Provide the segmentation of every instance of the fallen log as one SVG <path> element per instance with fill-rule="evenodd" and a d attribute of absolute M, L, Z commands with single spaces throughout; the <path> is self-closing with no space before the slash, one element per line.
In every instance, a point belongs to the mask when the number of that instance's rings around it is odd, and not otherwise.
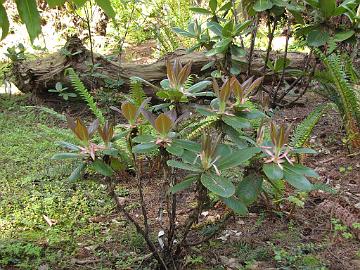
<path fill-rule="evenodd" d="M 171 60 L 176 58 L 180 59 L 182 63 L 193 62 L 192 69 L 192 73 L 202 75 L 201 68 L 215 58 L 206 57 L 203 52 L 196 52 L 188 53 L 182 49 L 176 51 L 151 64 L 122 63 L 110 60 L 99 54 L 94 54 L 94 62 L 97 67 L 92 66 L 92 60 L 91 53 L 85 47 L 77 37 L 71 37 L 63 49 L 46 57 L 30 61 L 25 60 L 14 62 L 12 70 L 13 82 L 21 92 L 37 95 L 45 94 L 59 82 L 68 87 L 71 87 L 70 82 L 65 73 L 66 69 L 71 67 L 78 72 L 82 81 L 88 89 L 97 89 L 106 85 L 106 81 L 112 81 L 123 80 L 124 84 L 119 91 L 127 91 L 130 77 L 137 76 L 153 83 L 157 83 L 166 77 L 166 72 L 165 59 Z M 256 51 L 252 65 L 252 73 L 256 76 L 264 76 L 260 71 L 264 64 L 263 57 L 265 53 L 261 51 Z M 290 68 L 293 69 L 297 68 L 302 70 L 304 63 L 304 59 L 305 55 L 301 53 L 289 53 L 288 56 L 291 61 Z M 242 70 L 247 70 L 246 58 L 243 58 L 244 66 Z M 270 58 L 274 58 L 280 54 L 273 53 Z"/>

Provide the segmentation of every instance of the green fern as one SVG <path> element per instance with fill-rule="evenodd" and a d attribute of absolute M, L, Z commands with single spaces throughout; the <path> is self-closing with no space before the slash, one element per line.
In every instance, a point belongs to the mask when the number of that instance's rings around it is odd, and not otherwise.
<path fill-rule="evenodd" d="M 360 101 L 359 96 L 355 88 L 351 83 L 351 79 L 347 76 L 346 72 L 346 68 L 341 57 L 335 54 L 326 57 L 323 53 L 318 50 L 317 53 L 324 64 L 327 72 L 331 79 L 328 83 L 321 82 L 324 89 L 331 93 L 335 103 L 338 107 L 343 116 L 348 137 L 352 144 L 356 147 L 360 144 L 360 137 L 359 133 L 360 125 Z"/>
<path fill-rule="evenodd" d="M 179 133 L 180 137 L 185 138 L 183 139 L 193 140 L 198 138 L 202 135 L 204 131 L 209 129 L 210 128 L 217 122 L 218 118 L 217 116 L 210 116 L 198 121 L 191 121 L 190 124 L 185 126 Z"/>
<path fill-rule="evenodd" d="M 291 138 L 290 146 L 295 147 L 303 147 L 308 140 L 314 128 L 319 121 L 323 115 L 331 106 L 330 104 L 325 104 L 319 107 L 318 107 L 307 116 L 296 128 Z"/>
<path fill-rule="evenodd" d="M 129 97 L 135 106 L 139 107 L 142 103 L 147 97 L 143 89 L 141 81 L 133 79 L 131 79 L 130 82 L 130 88 Z"/>
<path fill-rule="evenodd" d="M 357 69 L 356 69 L 350 56 L 346 54 L 343 54 L 342 57 L 342 61 L 343 59 L 346 74 L 352 83 L 356 84 L 359 83 L 360 79 L 360 75 Z"/>
<path fill-rule="evenodd" d="M 92 112 L 99 120 L 103 125 L 105 123 L 105 119 L 101 110 L 98 108 L 96 103 L 94 99 L 88 91 L 76 73 L 73 68 L 68 68 L 66 72 L 69 74 L 69 77 L 74 88 L 76 90 L 86 103 Z"/>

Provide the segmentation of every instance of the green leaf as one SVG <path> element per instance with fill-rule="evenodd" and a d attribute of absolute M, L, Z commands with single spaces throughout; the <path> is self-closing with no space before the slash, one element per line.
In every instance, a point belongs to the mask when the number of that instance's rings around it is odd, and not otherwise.
<path fill-rule="evenodd" d="M 332 16 L 336 8 L 336 0 L 319 0 L 319 7 L 321 12 L 325 18 L 328 18 Z"/>
<path fill-rule="evenodd" d="M 209 190 L 217 195 L 218 195 L 225 198 L 231 197 L 235 192 L 235 188 L 231 181 L 227 179 L 217 175 L 208 173 L 204 173 L 201 177 L 201 183 Z"/>
<path fill-rule="evenodd" d="M 88 0 L 71 0 L 77 7 L 78 8 L 82 7 Z"/>
<path fill-rule="evenodd" d="M 222 30 L 222 36 L 226 37 L 231 38 L 232 41 L 233 27 L 234 27 L 233 22 L 231 19 L 230 21 L 225 24 Z"/>
<path fill-rule="evenodd" d="M 208 15 L 213 13 L 212 12 L 206 9 L 198 7 L 190 7 L 189 10 L 196 13 Z"/>
<path fill-rule="evenodd" d="M 37 8 L 36 1 L 37 0 L 15 0 L 17 7 L 18 12 L 21 19 L 25 24 L 31 41 L 32 44 L 34 40 L 41 32 L 41 21 L 39 13 Z"/>
<path fill-rule="evenodd" d="M 351 30 L 347 31 L 344 31 L 336 33 L 334 37 L 335 42 L 341 42 L 346 40 L 352 37 L 355 33 L 355 31 Z"/>
<path fill-rule="evenodd" d="M 66 0 L 46 0 L 49 5 L 50 8 L 54 8 L 54 7 L 63 5 L 64 4 Z"/>
<path fill-rule="evenodd" d="M 214 66 L 215 62 L 216 61 L 210 61 L 208 64 L 204 65 L 201 69 L 201 71 L 203 71 L 209 68 Z"/>
<path fill-rule="evenodd" d="M 216 22 L 208 22 L 207 25 L 208 29 L 214 33 L 216 35 L 220 37 L 222 36 L 222 30 L 223 28 L 220 24 Z"/>
<path fill-rule="evenodd" d="M 212 84 L 210 81 L 203 81 L 199 82 L 195 84 L 186 90 L 190 93 L 196 93 L 201 91 L 207 88 Z"/>
<path fill-rule="evenodd" d="M 92 163 L 92 165 L 93 169 L 98 173 L 105 176 L 112 176 L 113 172 L 113 170 L 109 165 L 105 164 L 102 160 L 98 159 Z"/>
<path fill-rule="evenodd" d="M 246 205 L 249 205 L 256 201 L 256 200 L 262 189 L 263 178 L 259 176 L 255 175 L 250 175 L 246 177 L 239 183 L 239 184 L 236 190 L 236 196 L 242 200 Z"/>
<path fill-rule="evenodd" d="M 167 152 L 175 156 L 181 157 L 183 154 L 184 153 L 184 149 L 178 145 L 177 145 L 173 143 L 172 144 L 167 146 L 166 149 Z"/>
<path fill-rule="evenodd" d="M 254 156 L 261 151 L 261 149 L 257 147 L 250 147 L 248 148 L 240 149 L 233 152 L 228 156 L 220 158 L 217 163 L 217 166 L 219 170 L 223 170 L 231 168 L 239 165 L 250 159 Z"/>
<path fill-rule="evenodd" d="M 222 118 L 223 121 L 228 125 L 234 128 L 235 129 L 250 128 L 251 126 L 250 122 L 247 120 L 246 119 L 234 116 L 223 115 Z"/>
<path fill-rule="evenodd" d="M 134 138 L 133 141 L 133 142 L 140 143 L 145 143 L 154 142 L 156 139 L 156 137 L 152 135 L 146 134 L 142 135 L 140 135 Z"/>
<path fill-rule="evenodd" d="M 133 147 L 132 150 L 133 153 L 149 153 L 156 150 L 159 147 L 154 143 L 142 143 L 144 144 L 139 144 Z"/>
<path fill-rule="evenodd" d="M 253 8 L 256 12 L 260 12 L 271 9 L 273 6 L 273 4 L 271 0 L 257 0 L 254 5 Z"/>
<path fill-rule="evenodd" d="M 310 177 L 318 178 L 320 177 L 318 173 L 312 169 L 301 164 L 295 164 L 293 165 L 287 164 L 283 166 L 286 168 L 291 169 L 295 172 L 299 174 L 301 174 Z"/>
<path fill-rule="evenodd" d="M 71 143 L 63 141 L 58 141 L 56 142 L 55 143 L 55 144 L 68 149 L 71 150 L 75 151 L 79 151 L 80 149 L 80 147 Z"/>
<path fill-rule="evenodd" d="M 235 29 L 235 34 L 238 35 L 244 30 L 248 27 L 249 27 L 252 22 L 251 20 L 248 20 L 244 21 L 244 22 L 237 25 Z"/>
<path fill-rule="evenodd" d="M 248 210 L 245 204 L 239 200 L 235 198 L 231 197 L 229 198 L 222 198 L 223 202 L 227 205 L 226 206 L 233 210 L 236 214 L 242 215 L 246 215 L 248 212 Z"/>
<path fill-rule="evenodd" d="M 74 181 L 80 178 L 81 177 L 81 173 L 85 167 L 87 165 L 84 163 L 79 164 L 77 167 L 76 167 L 68 178 L 69 181 Z"/>
<path fill-rule="evenodd" d="M 106 14 L 108 16 L 113 19 L 115 18 L 116 14 L 111 4 L 110 0 L 95 0 L 97 4 Z"/>
<path fill-rule="evenodd" d="M 1 3 L 0 5 L 0 27 L 2 31 L 1 40 L 2 40 L 8 35 L 9 29 L 9 22 L 7 14 L 5 9 L 3 5 Z"/>
<path fill-rule="evenodd" d="M 302 175 L 297 173 L 290 167 L 284 167 L 284 179 L 291 185 L 297 189 L 305 191 L 310 191 L 313 189 L 313 185 L 311 184 L 307 178 Z"/>
<path fill-rule="evenodd" d="M 174 160 L 168 160 L 167 163 L 167 165 L 173 167 L 189 171 L 196 172 L 202 172 L 202 169 L 192 165 L 184 163 Z"/>
<path fill-rule="evenodd" d="M 197 36 L 187 31 L 177 27 L 175 27 L 171 29 L 173 30 L 173 31 L 178 34 L 183 36 L 193 38 Z"/>
<path fill-rule="evenodd" d="M 318 153 L 314 150 L 309 148 L 296 148 L 291 151 L 292 153 L 301 154 L 316 154 Z"/>
<path fill-rule="evenodd" d="M 307 37 L 307 42 L 309 46 L 318 47 L 325 45 L 328 41 L 330 37 L 328 33 L 319 29 L 315 29 L 310 32 Z"/>
<path fill-rule="evenodd" d="M 172 143 L 173 144 L 175 144 L 177 146 L 190 151 L 193 152 L 199 152 L 201 149 L 201 145 L 199 143 L 187 140 L 178 139 L 174 139 Z"/>
<path fill-rule="evenodd" d="M 217 0 L 210 0 L 209 2 L 209 6 L 212 12 L 215 13 L 215 12 L 217 8 Z"/>
<path fill-rule="evenodd" d="M 54 160 L 56 160 L 69 159 L 82 157 L 83 156 L 77 153 L 58 153 L 54 155 L 53 155 L 51 159 Z"/>
<path fill-rule="evenodd" d="M 199 179 L 199 176 L 197 175 L 192 175 L 188 176 L 181 182 L 172 187 L 168 190 L 169 193 L 174 194 L 178 192 L 182 191 L 188 188 L 195 182 Z"/>
<path fill-rule="evenodd" d="M 263 166 L 263 170 L 266 176 L 271 180 L 279 180 L 283 179 L 283 171 L 277 164 L 273 163 L 268 163 L 270 164 L 264 164 Z"/>

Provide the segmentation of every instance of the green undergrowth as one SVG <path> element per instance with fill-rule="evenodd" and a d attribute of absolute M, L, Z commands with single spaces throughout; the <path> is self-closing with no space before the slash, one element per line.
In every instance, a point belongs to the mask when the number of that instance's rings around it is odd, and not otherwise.
<path fill-rule="evenodd" d="M 47 265 L 51 269 L 74 269 L 73 261 L 68 258 L 74 258 L 85 247 L 97 245 L 105 246 L 114 241 L 118 244 L 109 244 L 120 249 L 122 258 L 127 251 L 123 247 L 128 245 L 123 239 L 119 239 L 119 231 L 124 230 L 125 222 L 118 216 L 98 222 L 90 221 L 95 217 L 112 214 L 114 205 L 107 196 L 103 186 L 89 178 L 84 181 L 69 182 L 67 178 L 74 166 L 70 161 L 66 163 L 50 160 L 51 156 L 60 150 L 55 146 L 55 141 L 67 139 L 71 135 L 67 130 L 59 128 L 59 119 L 48 114 L 25 105 L 26 96 L 12 96 L 0 95 L 0 162 L 1 166 L 0 175 L 0 267 L 11 266 L 16 266 L 22 269 L 37 269 L 41 265 Z M 102 258 L 108 258 L 107 252 L 88 248 L 90 254 L 100 261 L 97 269 L 106 269 L 107 259 L 102 267 Z M 120 259 L 115 256 L 112 260 L 116 263 Z M 45 219 L 51 220 L 51 227 Z"/>

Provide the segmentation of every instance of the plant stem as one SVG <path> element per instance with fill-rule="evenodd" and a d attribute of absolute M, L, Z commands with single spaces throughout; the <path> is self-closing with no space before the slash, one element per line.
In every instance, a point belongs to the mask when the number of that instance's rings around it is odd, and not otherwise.
<path fill-rule="evenodd" d="M 274 37 L 274 35 L 276 28 L 278 20 L 277 16 L 276 18 L 275 16 L 274 21 L 271 29 L 271 24 L 269 16 L 270 16 L 268 13 L 268 24 L 267 22 L 268 30 L 268 44 L 266 54 L 265 62 L 263 67 L 262 72 L 263 74 L 266 70 L 268 61 L 269 61 L 271 49 L 272 49 L 272 44 Z"/>
<path fill-rule="evenodd" d="M 115 192 L 114 187 L 111 181 L 111 177 L 106 177 L 105 179 L 109 196 L 112 197 L 116 204 L 117 210 L 123 214 L 135 227 L 138 233 L 142 235 L 147 244 L 149 248 L 153 253 L 155 258 L 158 262 L 163 268 L 163 269 L 168 270 L 168 268 L 165 262 L 159 253 L 156 247 L 152 241 L 151 241 L 149 236 L 143 229 L 135 219 L 125 210 L 125 206 L 124 205 L 119 199 Z"/>
<path fill-rule="evenodd" d="M 251 72 L 251 68 L 253 57 L 254 50 L 255 46 L 255 42 L 257 34 L 259 22 L 260 20 L 260 16 L 258 13 L 255 23 L 254 28 L 251 34 L 251 41 L 249 54 L 248 65 L 247 75 L 250 76 Z"/>
<path fill-rule="evenodd" d="M 284 56 L 284 60 L 282 72 L 281 77 L 275 90 L 272 102 L 272 106 L 277 102 L 277 98 L 278 92 L 283 81 L 285 76 L 286 64 L 287 57 L 288 53 L 289 42 L 291 29 L 291 23 L 289 19 L 288 26 L 286 32 L 286 39 Z"/>

